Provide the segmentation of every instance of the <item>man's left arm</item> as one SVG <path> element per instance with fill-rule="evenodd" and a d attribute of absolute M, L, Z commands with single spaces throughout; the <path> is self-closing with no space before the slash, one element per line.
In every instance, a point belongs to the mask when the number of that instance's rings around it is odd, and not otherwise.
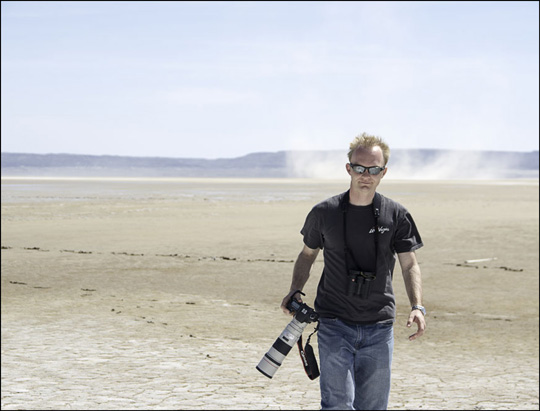
<path fill-rule="evenodd" d="M 405 285 L 406 291 L 412 307 L 420 305 L 422 307 L 422 285 L 420 268 L 416 258 L 415 251 L 398 253 L 398 257 L 401 267 Z M 420 309 L 411 310 L 407 323 L 407 327 L 410 327 L 413 323 L 417 323 L 417 332 L 409 336 L 409 340 L 413 340 L 423 335 L 426 325 L 424 315 Z"/>

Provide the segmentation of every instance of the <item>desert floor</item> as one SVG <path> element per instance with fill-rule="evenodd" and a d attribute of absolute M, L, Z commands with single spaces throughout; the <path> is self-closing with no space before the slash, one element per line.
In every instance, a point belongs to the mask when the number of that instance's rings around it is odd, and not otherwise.
<path fill-rule="evenodd" d="M 245 179 L 76 179 L 2 178 L 1 251 L 1 409 L 319 409 L 319 382 L 307 379 L 296 350 L 292 350 L 272 380 L 263 376 L 254 368 L 290 320 L 278 307 L 288 290 L 294 261 L 302 247 L 300 229 L 313 204 L 348 189 L 348 181 Z M 418 341 L 407 341 L 411 330 L 404 327 L 410 310 L 398 264 L 394 277 L 398 314 L 395 326 L 395 346 L 390 409 L 539 409 L 539 187 L 537 179 L 505 181 L 382 181 L 378 191 L 404 204 L 414 217 L 426 246 L 416 252 L 423 274 L 424 304 L 428 310 L 426 334 Z M 304 301 L 312 306 L 323 263 L 321 252 L 306 288 Z"/>

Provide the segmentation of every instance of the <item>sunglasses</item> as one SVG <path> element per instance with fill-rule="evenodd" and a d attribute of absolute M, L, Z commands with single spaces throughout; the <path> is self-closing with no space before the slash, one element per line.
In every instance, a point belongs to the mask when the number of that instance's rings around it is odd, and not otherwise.
<path fill-rule="evenodd" d="M 385 168 L 385 167 L 374 166 L 370 167 L 366 167 L 361 165 L 349 163 L 349 164 L 354 171 L 355 172 L 359 174 L 362 174 L 367 170 L 369 174 L 373 175 L 377 175 L 381 173 Z"/>

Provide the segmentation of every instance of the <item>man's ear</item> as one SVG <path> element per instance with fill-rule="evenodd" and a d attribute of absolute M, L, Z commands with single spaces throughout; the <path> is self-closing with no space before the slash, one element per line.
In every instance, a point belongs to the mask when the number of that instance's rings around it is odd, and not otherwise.
<path fill-rule="evenodd" d="M 349 175 L 353 175 L 351 174 L 352 172 L 352 170 L 349 163 L 346 163 L 346 169 Z"/>
<path fill-rule="evenodd" d="M 381 178 L 382 179 L 385 175 L 388 170 L 388 169 L 386 166 L 384 170 L 383 169 L 383 174 Z"/>

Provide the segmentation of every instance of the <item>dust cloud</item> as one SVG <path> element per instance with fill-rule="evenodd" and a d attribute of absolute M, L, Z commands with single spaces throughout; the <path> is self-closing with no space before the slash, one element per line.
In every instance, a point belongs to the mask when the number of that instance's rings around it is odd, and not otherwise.
<path fill-rule="evenodd" d="M 411 150 L 396 149 L 391 152 L 386 179 L 431 180 L 475 179 L 502 179 L 539 178 L 538 163 L 538 152 L 525 153 L 513 152 L 431 150 L 427 149 Z M 302 178 L 335 179 L 348 179 L 345 165 L 348 161 L 347 151 L 292 151 L 287 153 L 287 175 L 291 177 Z"/>

